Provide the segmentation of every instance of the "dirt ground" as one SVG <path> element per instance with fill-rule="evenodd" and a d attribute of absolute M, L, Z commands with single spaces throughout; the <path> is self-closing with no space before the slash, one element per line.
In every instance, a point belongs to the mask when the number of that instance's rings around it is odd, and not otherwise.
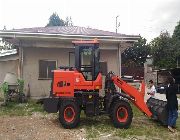
<path fill-rule="evenodd" d="M 0 140 L 46 140 L 46 139 L 51 140 L 74 140 L 85 139 L 85 130 L 83 129 L 72 129 L 70 130 L 62 128 L 59 123 L 57 117 L 53 115 L 45 115 L 45 116 L 39 113 L 35 113 L 31 116 L 20 116 L 22 117 L 14 116 L 1 116 L 0 119 Z"/>

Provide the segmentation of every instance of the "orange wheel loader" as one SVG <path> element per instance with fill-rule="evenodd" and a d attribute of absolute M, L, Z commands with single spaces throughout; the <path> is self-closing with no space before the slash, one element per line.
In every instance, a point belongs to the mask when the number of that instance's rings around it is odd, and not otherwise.
<path fill-rule="evenodd" d="M 108 73 L 105 79 L 105 97 L 100 97 L 99 92 L 102 88 L 102 75 L 100 69 L 100 65 L 99 60 L 100 58 L 99 43 L 96 39 L 91 41 L 73 41 L 75 48 L 75 67 L 71 67 L 61 66 L 58 70 L 54 70 L 52 80 L 51 86 L 50 97 L 44 100 L 44 108 L 47 112 L 52 113 L 59 112 L 59 120 L 61 124 L 64 128 L 73 128 L 77 126 L 80 122 L 80 114 L 83 109 L 86 116 L 95 116 L 105 114 L 109 115 L 110 118 L 115 127 L 120 128 L 129 128 L 132 122 L 133 114 L 130 102 L 133 104 L 145 114 L 149 117 L 154 116 L 150 110 L 150 106 L 149 108 L 144 101 L 145 84 L 142 81 L 141 91 L 139 91 L 125 82 L 121 78 L 117 76 L 112 72 Z M 122 93 L 118 92 L 117 87 L 123 91 Z"/>

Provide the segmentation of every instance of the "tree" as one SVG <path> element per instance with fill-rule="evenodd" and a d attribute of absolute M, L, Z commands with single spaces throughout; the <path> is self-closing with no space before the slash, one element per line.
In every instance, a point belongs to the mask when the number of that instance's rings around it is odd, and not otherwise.
<path fill-rule="evenodd" d="M 14 45 L 10 43 L 5 40 L 6 39 L 0 38 L 0 51 L 5 50 L 10 50 L 16 47 L 12 46 Z M 6 30 L 6 26 L 4 26 L 3 30 Z"/>
<path fill-rule="evenodd" d="M 180 20 L 174 30 L 172 37 L 173 45 L 175 52 L 176 57 L 178 57 L 179 59 L 180 55 Z"/>
<path fill-rule="evenodd" d="M 53 13 L 50 17 L 49 19 L 49 23 L 45 26 L 47 27 L 54 26 L 73 26 L 72 18 L 70 17 L 66 17 L 66 20 L 61 19 L 58 15 L 57 13 Z"/>
<path fill-rule="evenodd" d="M 64 20 L 60 19 L 60 18 L 57 13 L 54 13 L 50 16 L 49 21 L 49 22 L 46 26 L 46 27 L 53 26 L 65 26 L 65 24 Z"/>
<path fill-rule="evenodd" d="M 133 66 L 131 64 L 138 66 L 143 66 L 144 62 L 146 62 L 146 60 L 148 56 L 150 53 L 150 48 L 148 44 L 147 45 L 147 40 L 145 38 L 141 37 L 140 38 L 133 46 L 134 47 L 131 47 L 125 50 L 122 54 L 122 64 L 126 66 L 131 66 L 129 65 Z"/>
<path fill-rule="evenodd" d="M 10 50 L 14 48 L 13 44 L 10 43 L 3 39 L 0 39 L 0 51 L 5 50 Z"/>
<path fill-rule="evenodd" d="M 156 66 L 158 68 L 172 68 L 176 67 L 176 59 L 175 50 L 173 46 L 173 42 L 172 38 L 171 38 L 169 33 L 167 31 L 165 32 L 161 32 L 160 36 L 154 39 L 150 42 L 152 56 L 153 58 L 153 62 L 154 66 Z"/>
<path fill-rule="evenodd" d="M 172 38 L 180 40 L 180 20 L 174 30 L 172 37 Z"/>
<path fill-rule="evenodd" d="M 72 18 L 70 17 L 66 17 L 65 26 L 73 26 Z"/>

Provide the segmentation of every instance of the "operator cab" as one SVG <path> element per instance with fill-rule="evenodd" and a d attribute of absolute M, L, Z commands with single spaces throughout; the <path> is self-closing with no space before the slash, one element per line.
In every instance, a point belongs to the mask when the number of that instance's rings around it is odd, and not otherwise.
<path fill-rule="evenodd" d="M 99 46 L 99 42 L 96 40 L 92 41 L 73 41 L 72 43 L 74 44 L 75 48 L 75 67 L 78 71 L 82 73 L 86 81 L 92 81 L 96 80 L 97 77 L 99 73 L 99 66 L 100 68 L 99 61 L 100 57 Z"/>

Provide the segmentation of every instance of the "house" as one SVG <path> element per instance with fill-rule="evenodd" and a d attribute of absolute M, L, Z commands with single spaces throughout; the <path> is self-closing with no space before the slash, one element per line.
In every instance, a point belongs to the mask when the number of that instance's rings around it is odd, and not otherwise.
<path fill-rule="evenodd" d="M 100 56 L 101 65 L 105 72 L 110 71 L 114 71 L 117 75 L 121 75 L 121 52 L 125 49 L 132 46 L 133 43 L 138 40 L 139 36 L 137 35 L 128 35 L 111 32 L 88 28 L 73 26 L 74 27 L 58 26 L 53 27 L 46 27 L 26 28 L 22 29 L 6 30 L 0 31 L 0 37 L 4 38 L 7 41 L 12 43 L 17 49 L 17 53 L 0 56 L 0 82 L 2 82 L 6 73 L 9 72 L 17 73 L 18 77 L 24 79 L 25 83 L 25 93 L 29 95 L 34 98 L 43 97 L 49 95 L 51 79 L 51 70 L 59 67 L 60 66 L 74 66 L 74 48 L 72 44 L 72 40 L 91 40 L 95 38 L 100 42 Z"/>

